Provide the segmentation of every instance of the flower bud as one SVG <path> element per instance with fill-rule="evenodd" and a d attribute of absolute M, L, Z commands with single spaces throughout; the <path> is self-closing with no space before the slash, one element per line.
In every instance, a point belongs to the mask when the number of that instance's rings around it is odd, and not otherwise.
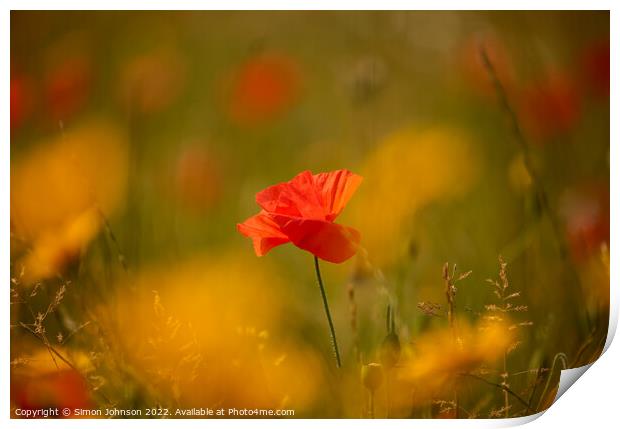
<path fill-rule="evenodd" d="M 364 386 L 372 392 L 373 392 L 380 387 L 383 381 L 383 374 L 381 365 L 377 363 L 370 363 L 366 365 L 362 365 L 361 372 L 361 380 Z"/>

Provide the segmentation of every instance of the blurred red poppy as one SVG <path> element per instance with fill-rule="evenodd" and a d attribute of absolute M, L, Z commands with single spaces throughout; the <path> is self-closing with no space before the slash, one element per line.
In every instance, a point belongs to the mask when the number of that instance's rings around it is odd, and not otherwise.
<path fill-rule="evenodd" d="M 608 38 L 606 39 L 597 41 L 589 44 L 583 51 L 580 57 L 580 64 L 585 85 L 590 89 L 593 94 L 600 97 L 608 97 L 610 89 L 610 43 Z"/>
<path fill-rule="evenodd" d="M 222 166 L 220 158 L 216 154 L 206 148 L 204 143 L 198 142 L 190 145 L 182 149 L 178 157 L 174 168 L 175 194 L 184 209 L 197 213 L 204 213 L 218 202 L 222 196 L 223 183 L 222 176 Z"/>
<path fill-rule="evenodd" d="M 579 120 L 581 115 L 581 98 L 576 84 L 573 79 L 566 74 L 559 72 L 550 74 L 546 79 L 534 83 L 524 90 L 521 109 L 524 126 L 534 140 L 539 143 L 562 135 L 572 130 Z"/>
<path fill-rule="evenodd" d="M 257 256 L 262 256 L 274 247 L 290 242 L 324 260 L 335 263 L 342 263 L 351 257 L 356 253 L 360 240 L 360 233 L 355 229 L 334 223 L 335 219 L 341 212 L 361 182 L 363 178 L 347 170 L 339 170 L 331 172 L 313 175 L 310 171 L 304 171 L 288 182 L 275 185 L 267 188 L 256 195 L 256 201 L 262 209 L 260 213 L 237 225 L 238 232 L 252 239 Z"/>
<path fill-rule="evenodd" d="M 90 59 L 87 55 L 77 54 L 69 58 L 52 67 L 48 72 L 45 79 L 45 95 L 49 114 L 53 120 L 66 119 L 79 111 L 86 103 L 89 94 L 92 77 L 92 67 Z"/>
<path fill-rule="evenodd" d="M 489 34 L 481 35 L 477 34 L 467 38 L 464 44 L 459 47 L 458 57 L 460 73 L 467 82 L 472 90 L 480 96 L 490 100 L 496 103 L 496 90 L 493 82 L 489 75 L 489 71 L 484 62 L 482 54 L 484 52 L 488 58 L 498 79 L 507 92 L 512 93 L 515 85 L 514 67 L 510 59 L 510 55 L 508 50 L 500 38 L 493 34 Z"/>
<path fill-rule="evenodd" d="M 42 348 L 29 355 L 23 355 L 13 361 L 11 365 L 10 391 L 12 410 L 21 409 L 22 413 L 13 415 L 13 417 L 27 417 L 23 410 L 43 410 L 49 408 L 67 409 L 72 412 L 66 414 L 56 415 L 52 417 L 74 417 L 73 412 L 76 408 L 91 409 L 94 405 L 86 378 L 88 373 L 93 370 L 92 363 L 86 354 L 79 352 L 61 349 L 63 353 L 67 353 L 74 364 L 74 368 L 59 360 L 54 360 L 53 355 L 46 348 Z"/>
<path fill-rule="evenodd" d="M 239 70 L 234 79 L 229 109 L 230 116 L 236 123 L 246 126 L 257 125 L 276 118 L 294 103 L 298 98 L 300 91 L 300 78 L 297 64 L 290 58 L 282 55 L 270 54 L 263 54 L 247 61 Z"/>
<path fill-rule="evenodd" d="M 83 377 L 76 371 L 72 369 L 68 369 L 37 376 L 19 378 L 19 382 L 11 382 L 11 398 L 17 407 L 23 410 L 39 410 L 52 407 L 53 408 L 69 409 L 71 412 L 75 409 L 90 409 L 93 404 L 90 397 L 87 384 Z M 73 417 L 72 413 L 63 417 Z"/>
<path fill-rule="evenodd" d="M 14 131 L 19 128 L 23 124 L 30 114 L 32 110 L 34 92 L 32 86 L 30 79 L 23 75 L 17 75 L 12 73 L 10 84 L 10 123 L 11 131 Z"/>
<path fill-rule="evenodd" d="M 582 261 L 592 254 L 600 251 L 601 245 L 605 244 L 609 247 L 610 225 L 610 213 L 609 190 L 607 184 L 593 183 L 588 183 L 570 189 L 564 193 L 560 201 L 560 212 L 564 220 L 568 242 L 574 261 Z"/>

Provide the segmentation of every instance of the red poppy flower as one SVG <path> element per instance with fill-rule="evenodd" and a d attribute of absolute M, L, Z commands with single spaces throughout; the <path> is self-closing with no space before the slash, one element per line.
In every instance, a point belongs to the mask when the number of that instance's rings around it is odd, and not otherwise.
<path fill-rule="evenodd" d="M 362 181 L 362 177 L 347 170 L 339 170 L 331 172 L 312 175 L 311 171 L 304 171 L 288 182 L 275 185 L 267 188 L 256 195 L 256 201 L 262 209 L 260 213 L 237 225 L 238 232 L 252 239 L 257 256 L 262 256 L 274 247 L 290 242 L 326 261 L 336 263 L 344 262 L 355 254 L 360 241 L 360 233 L 355 229 L 338 224 L 334 222 Z"/>
<path fill-rule="evenodd" d="M 244 126 L 255 126 L 277 118 L 298 100 L 301 90 L 301 79 L 298 65 L 293 59 L 287 56 L 273 53 L 269 54 L 262 54 L 247 61 L 234 76 L 229 112 L 232 119 L 238 124 Z"/>

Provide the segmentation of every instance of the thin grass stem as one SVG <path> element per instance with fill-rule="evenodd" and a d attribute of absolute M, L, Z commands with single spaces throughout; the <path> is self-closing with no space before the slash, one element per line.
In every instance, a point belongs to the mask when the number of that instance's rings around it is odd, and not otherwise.
<path fill-rule="evenodd" d="M 331 339 L 333 350 L 335 356 L 337 368 L 341 368 L 341 360 L 338 346 L 335 332 L 324 287 L 320 271 L 319 262 L 317 257 L 315 255 L 314 259 L 315 269 L 318 283 L 321 294 L 324 307 L 330 331 Z"/>

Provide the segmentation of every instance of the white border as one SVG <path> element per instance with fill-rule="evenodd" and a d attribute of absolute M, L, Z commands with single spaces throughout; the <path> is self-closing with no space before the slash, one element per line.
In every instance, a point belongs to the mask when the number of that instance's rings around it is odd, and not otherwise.
<path fill-rule="evenodd" d="M 141 1 L 115 0 L 82 2 L 74 0 L 57 0 L 53 2 L 41 0 L 3 1 L 0 22 L 1 45 L 0 68 L 3 83 L 0 87 L 0 127 L 4 140 L 1 145 L 0 192 L 3 196 L 0 214 L 4 227 L 0 228 L 0 256 L 4 262 L 1 267 L 2 278 L 8 283 L 9 276 L 10 242 L 9 238 L 10 222 L 9 182 L 10 178 L 10 128 L 9 124 L 10 98 L 10 10 L 42 9 L 127 10 L 163 9 L 192 10 L 207 7 L 214 10 L 326 9 L 333 10 L 377 9 L 377 4 L 366 1 L 307 0 L 292 2 L 271 0 L 253 1 L 230 0 L 217 5 L 211 1 L 184 0 L 168 1 L 159 0 Z M 590 369 L 587 376 L 571 389 L 539 419 L 535 420 L 529 427 L 599 425 L 606 427 L 610 421 L 617 421 L 617 388 L 620 377 L 617 363 L 620 359 L 620 348 L 616 345 L 610 345 L 617 326 L 618 316 L 618 255 L 610 245 L 611 310 L 609 335 L 606 345 L 607 351 Z M 521 9 L 538 10 L 611 10 L 611 41 L 612 53 L 611 76 L 619 76 L 618 35 L 619 20 L 611 1 L 591 0 L 587 2 L 571 0 L 514 0 L 498 2 L 486 0 L 469 1 L 466 5 L 461 1 L 412 2 L 401 0 L 381 0 L 381 9 L 456 10 L 484 10 L 488 9 L 509 10 Z M 78 420 L 66 421 L 42 420 L 32 421 L 8 419 L 10 412 L 9 373 L 9 295 L 7 289 L 2 296 L 0 342 L 3 351 L 0 355 L 0 421 L 6 420 L 9 427 L 107 427 L 119 424 L 132 427 L 161 427 L 172 423 L 162 420 Z M 499 420 L 412 420 L 382 421 L 378 424 L 398 427 L 466 427 L 485 428 L 510 426 L 531 422 L 531 418 Z M 371 420 L 245 420 L 246 424 L 259 428 L 288 427 L 293 424 L 306 427 L 315 425 L 369 427 L 377 424 Z M 619 136 L 617 122 L 611 121 L 611 219 L 615 220 L 619 214 L 619 172 L 617 168 Z M 239 424 L 239 420 L 184 420 L 173 424 L 191 427 L 228 427 Z M 613 78 L 611 84 L 611 118 L 618 117 L 618 86 Z M 618 231 L 617 222 L 611 222 L 611 242 L 617 243 Z"/>

